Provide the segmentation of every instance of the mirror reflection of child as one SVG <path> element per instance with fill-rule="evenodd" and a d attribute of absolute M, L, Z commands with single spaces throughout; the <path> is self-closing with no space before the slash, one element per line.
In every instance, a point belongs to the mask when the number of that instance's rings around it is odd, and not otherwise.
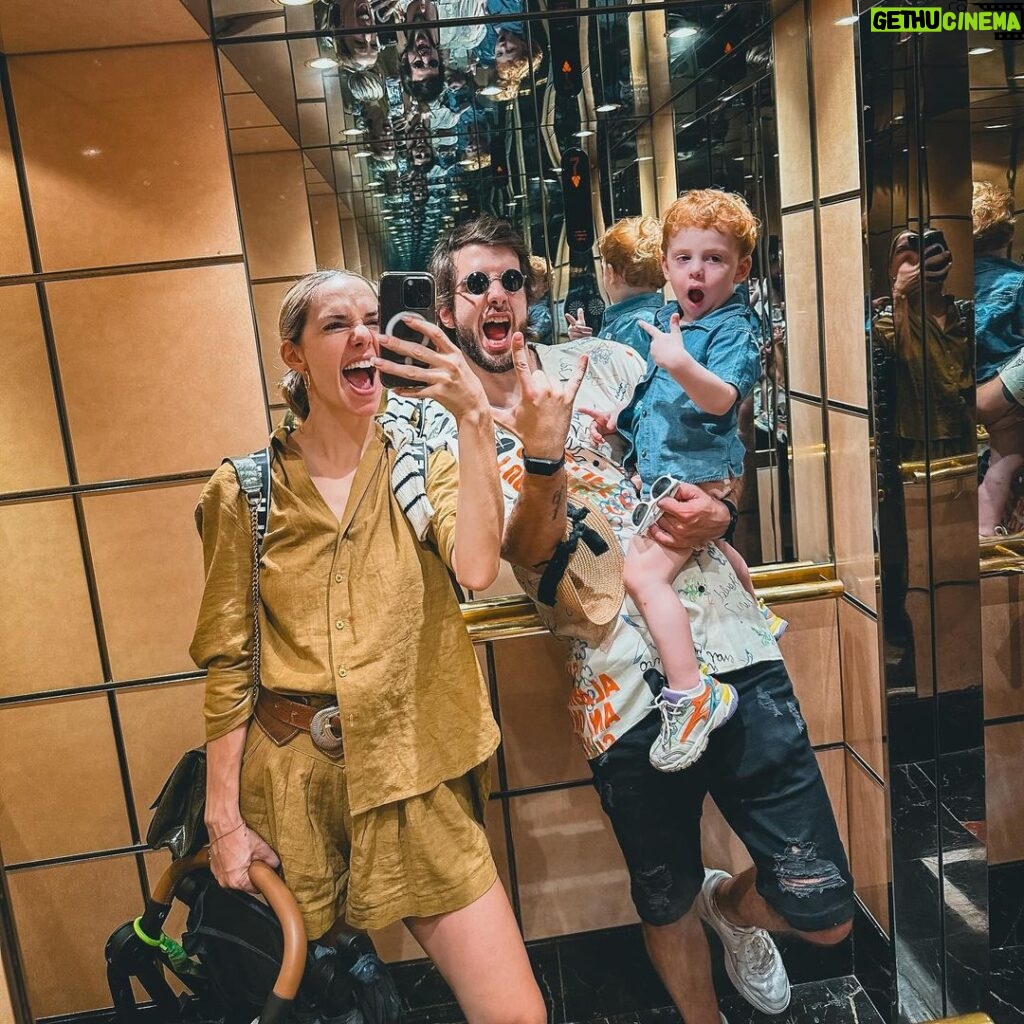
<path fill-rule="evenodd" d="M 641 320 L 652 323 L 665 303 L 661 291 L 665 283 L 662 252 L 662 228 L 658 219 L 648 216 L 624 218 L 603 233 L 597 244 L 601 259 L 601 278 L 602 292 L 608 303 L 604 311 L 601 327 L 601 336 L 629 346 L 647 358 L 650 346 L 650 338 L 640 325 Z M 583 308 L 574 315 L 566 312 L 570 341 L 591 336 L 594 332 L 586 323 Z"/>
<path fill-rule="evenodd" d="M 650 750 L 651 765 L 666 772 L 684 769 L 696 762 L 706 747 L 711 732 L 728 721 L 737 706 L 735 689 L 719 682 L 697 658 L 688 616 L 671 585 L 693 553 L 665 548 L 644 534 L 660 513 L 659 499 L 672 496 L 682 480 L 726 501 L 736 496 L 736 485 L 743 472 L 744 447 L 737 430 L 737 409 L 760 375 L 760 331 L 735 287 L 749 275 L 759 224 L 742 197 L 707 188 L 686 193 L 668 209 L 663 224 L 663 270 L 678 299 L 662 307 L 654 324 L 639 322 L 651 341 L 647 369 L 629 404 L 616 413 L 588 409 L 595 439 L 617 430 L 630 442 L 625 464 L 635 466 L 642 483 L 642 501 L 634 515 L 638 528 L 626 558 L 625 579 L 627 590 L 645 620 L 659 652 L 667 683 L 656 701 L 662 713 L 662 730 Z M 732 544 L 720 540 L 715 544 L 753 600 L 757 600 L 746 563 Z M 787 624 L 762 604 L 766 644 L 781 635 Z"/>
<path fill-rule="evenodd" d="M 549 345 L 553 343 L 553 323 L 549 303 L 551 265 L 544 256 L 530 255 L 530 263 L 536 284 L 533 301 L 528 308 L 528 324 L 539 344 Z"/>

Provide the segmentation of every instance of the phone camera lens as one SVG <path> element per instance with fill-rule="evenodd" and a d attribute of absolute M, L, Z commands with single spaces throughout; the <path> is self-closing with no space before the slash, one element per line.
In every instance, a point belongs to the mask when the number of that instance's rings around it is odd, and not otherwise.
<path fill-rule="evenodd" d="M 405 281 L 404 294 L 404 304 L 406 308 L 419 309 L 429 308 L 430 302 L 430 293 L 429 282 L 422 279 L 413 279 Z"/>

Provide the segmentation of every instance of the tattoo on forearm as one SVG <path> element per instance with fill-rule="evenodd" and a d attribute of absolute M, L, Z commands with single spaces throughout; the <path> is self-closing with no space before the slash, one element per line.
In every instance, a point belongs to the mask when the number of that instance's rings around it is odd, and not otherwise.
<path fill-rule="evenodd" d="M 563 482 L 556 490 L 552 498 L 552 511 L 551 520 L 556 521 L 562 513 L 563 507 L 566 497 L 566 486 Z"/>

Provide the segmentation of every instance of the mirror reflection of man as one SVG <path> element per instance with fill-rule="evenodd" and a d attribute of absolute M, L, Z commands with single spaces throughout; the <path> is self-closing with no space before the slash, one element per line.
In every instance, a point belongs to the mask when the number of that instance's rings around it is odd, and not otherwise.
<path fill-rule="evenodd" d="M 660 723 L 646 675 L 660 663 L 633 608 L 626 604 L 611 635 L 596 649 L 575 640 L 570 661 L 572 719 L 629 870 L 631 890 L 653 964 L 687 1024 L 720 1024 L 702 919 L 723 939 L 727 970 L 741 994 L 762 1012 L 781 1013 L 790 1001 L 790 981 L 768 930 L 795 935 L 822 947 L 839 942 L 849 934 L 853 909 L 851 878 L 830 805 L 780 653 L 751 601 L 731 602 L 729 595 L 743 589 L 713 544 L 731 525 L 727 506 L 697 488 L 683 483 L 674 497 L 661 500 L 665 515 L 651 528 L 651 537 L 668 546 L 699 549 L 677 579 L 675 586 L 690 615 L 695 641 L 740 694 L 739 711 L 712 738 L 701 762 L 684 772 L 666 774 L 651 767 L 647 754 Z M 566 531 L 566 495 L 585 498 L 605 516 L 624 546 L 630 540 L 636 492 L 607 440 L 596 449 L 580 407 L 616 404 L 627 398 L 644 372 L 644 361 L 631 349 L 600 339 L 532 349 L 522 340 L 533 290 L 528 249 L 508 223 L 485 217 L 456 227 L 439 241 L 429 266 L 437 281 L 439 319 L 454 335 L 489 397 L 496 426 L 506 509 L 505 555 L 516 564 L 534 568 L 547 562 Z M 757 865 L 734 877 L 703 869 L 700 841 L 701 807 L 709 791 Z M 386 416 L 429 437 L 458 441 L 451 418 L 433 404 L 392 396 Z M 421 329 L 429 339 L 440 329 L 426 324 Z"/>

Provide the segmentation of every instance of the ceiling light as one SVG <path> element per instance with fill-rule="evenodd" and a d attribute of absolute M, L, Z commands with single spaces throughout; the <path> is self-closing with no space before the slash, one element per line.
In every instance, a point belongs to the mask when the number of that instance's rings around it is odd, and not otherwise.
<path fill-rule="evenodd" d="M 584 138 L 592 136 L 595 134 L 592 130 L 586 129 L 582 129 L 578 131 L 573 133 L 574 137 L 580 138 Z"/>
<path fill-rule="evenodd" d="M 326 71 L 334 69 L 339 66 L 338 60 L 332 57 L 326 56 L 317 56 L 319 57 L 309 59 L 304 62 L 306 67 L 315 70 Z"/>
<path fill-rule="evenodd" d="M 355 127 L 351 127 L 344 130 L 343 134 L 347 136 L 358 136 L 363 134 L 363 130 L 359 128 Z"/>
<path fill-rule="evenodd" d="M 273 0 L 281 6 L 305 6 L 314 2 L 314 0 Z"/>
<path fill-rule="evenodd" d="M 611 102 L 608 102 L 596 107 L 596 112 L 601 113 L 608 113 L 616 111 L 620 108 L 620 104 Z"/>
<path fill-rule="evenodd" d="M 371 151 L 367 150 L 360 150 L 353 154 L 355 158 L 368 158 L 373 155 Z"/>
<path fill-rule="evenodd" d="M 485 96 L 491 96 L 498 95 L 502 92 L 501 88 L 493 84 L 491 84 L 484 87 L 479 90 L 480 95 Z"/>
<path fill-rule="evenodd" d="M 733 158 L 734 162 L 743 162 L 745 158 L 741 155 Z"/>
<path fill-rule="evenodd" d="M 382 182 L 374 180 L 366 183 L 364 188 L 378 188 L 382 187 Z"/>
<path fill-rule="evenodd" d="M 835 25 L 840 26 L 855 25 L 859 20 L 859 16 L 854 14 L 855 15 L 850 15 L 840 18 L 835 21 Z"/>
<path fill-rule="evenodd" d="M 698 29 L 692 26 L 680 26 L 669 31 L 667 34 L 669 38 L 682 39 L 692 37 L 698 33 Z"/>
<path fill-rule="evenodd" d="M 976 46 L 968 50 L 968 55 L 981 55 L 993 52 L 993 47 Z"/>

